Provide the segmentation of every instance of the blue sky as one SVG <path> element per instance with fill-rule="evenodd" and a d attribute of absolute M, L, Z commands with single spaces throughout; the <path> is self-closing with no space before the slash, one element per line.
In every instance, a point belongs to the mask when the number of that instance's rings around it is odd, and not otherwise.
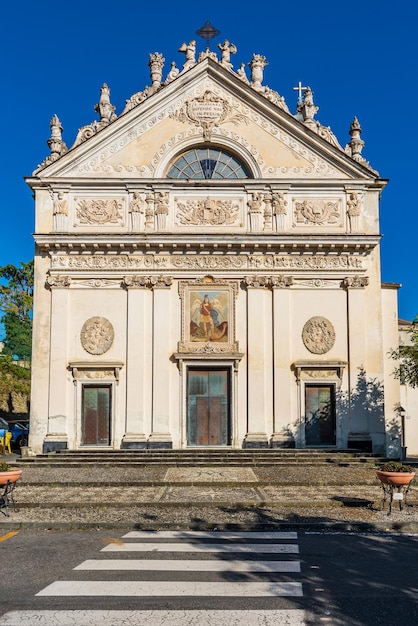
<path fill-rule="evenodd" d="M 416 3 L 369 0 L 344 2 L 300 0 L 295 3 L 271 1 L 243 5 L 235 3 L 187 3 L 162 0 L 155 2 L 95 0 L 4 0 L 0 30 L 0 91 L 2 107 L 1 207 L 0 264 L 27 262 L 33 255 L 34 206 L 31 193 L 24 180 L 49 153 L 46 142 L 50 135 L 49 121 L 54 113 L 58 115 L 64 127 L 63 139 L 71 147 L 79 128 L 98 118 L 94 110 L 103 81 L 109 85 L 117 114 L 121 113 L 126 99 L 150 83 L 148 62 L 150 53 L 160 51 L 166 59 L 165 73 L 173 60 L 181 67 L 185 56 L 177 51 L 182 42 L 197 39 L 199 52 L 206 44 L 195 33 L 208 19 L 220 32 L 220 36 L 212 41 L 211 49 L 226 38 L 236 45 L 238 52 L 232 58 L 235 69 L 251 60 L 253 53 L 264 54 L 269 64 L 264 71 L 264 83 L 284 96 L 291 111 L 296 111 L 297 95 L 293 88 L 300 81 L 313 89 L 315 102 L 320 108 L 315 118 L 332 129 L 343 147 L 350 138 L 348 132 L 353 117 L 357 115 L 363 130 L 364 156 L 383 178 L 390 179 L 381 199 L 382 281 L 402 284 L 399 294 L 399 317 L 412 320 L 418 312 L 418 294 L 413 252 L 417 242 L 417 194 L 413 184 L 417 182 L 418 128 L 416 117 L 418 94 L 416 42 L 418 10 Z"/>

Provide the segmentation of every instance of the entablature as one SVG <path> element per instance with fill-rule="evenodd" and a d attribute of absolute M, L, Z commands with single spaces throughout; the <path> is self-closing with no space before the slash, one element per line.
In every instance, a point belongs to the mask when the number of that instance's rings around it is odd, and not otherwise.
<path fill-rule="evenodd" d="M 178 234 L 168 235 L 124 235 L 120 236 L 110 235 L 93 236 L 83 235 L 42 235 L 38 234 L 33 237 L 39 252 L 54 254 L 58 253 L 78 255 L 161 255 L 187 255 L 191 256 L 207 255 L 214 256 L 283 255 L 302 256 L 307 255 L 322 256 L 368 256 L 379 244 L 381 235 L 369 235 L 313 236 L 309 235 L 297 236 L 279 236 L 259 235 L 251 237 L 235 235 L 233 237 L 209 235 L 191 235 L 183 236 Z"/>

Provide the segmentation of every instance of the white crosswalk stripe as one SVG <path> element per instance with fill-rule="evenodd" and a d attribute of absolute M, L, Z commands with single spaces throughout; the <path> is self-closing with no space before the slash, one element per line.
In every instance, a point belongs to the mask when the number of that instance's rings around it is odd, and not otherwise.
<path fill-rule="evenodd" d="M 272 606 L 272 598 L 301 598 L 303 594 L 302 582 L 288 579 L 301 573 L 300 561 L 295 558 L 299 553 L 296 532 L 132 531 L 102 547 L 103 558 L 85 560 L 74 568 L 71 579 L 54 581 L 35 595 L 39 598 L 67 598 L 71 605 L 75 598 L 103 598 L 103 604 L 106 598 L 133 598 L 135 610 L 111 610 L 111 603 L 108 610 L 66 610 L 61 599 L 62 610 L 33 612 L 34 623 L 40 626 L 66 626 L 70 624 L 93 626 L 106 624 L 130 626 L 145 622 L 149 626 L 198 626 L 272 626 L 278 624 L 285 626 L 305 626 L 304 610 L 271 608 L 279 605 L 277 599 Z M 31 611 L 15 611 L 0 617 L 0 626 L 20 626 L 31 623 Z M 141 599 L 157 598 L 151 602 L 157 607 L 151 611 L 146 605 L 141 609 Z M 173 609 L 157 608 L 163 598 L 170 599 Z M 227 599 L 245 599 L 245 607 L 238 604 L 228 606 Z M 263 598 L 271 600 L 264 610 L 259 606 Z M 105 580 L 90 578 L 101 571 Z M 220 599 L 216 609 L 210 604 L 214 598 Z M 181 600 L 189 602 L 181 611 Z"/>
<path fill-rule="evenodd" d="M 117 559 L 107 560 L 94 559 L 92 560 L 86 560 L 73 569 L 75 570 L 106 571 L 141 571 L 212 572 L 240 572 L 245 573 L 300 572 L 300 561 L 245 561 L 234 559 L 229 559 L 228 561 L 184 560 L 155 560 L 137 559 L 121 560 Z"/>
<path fill-rule="evenodd" d="M 215 544 L 199 544 L 191 542 L 183 543 L 169 543 L 165 544 L 157 543 L 112 543 L 102 549 L 102 551 L 119 552 L 171 552 L 169 553 L 178 552 L 208 553 L 220 553 L 231 552 L 231 550 L 235 553 L 258 553 L 262 552 L 271 554 L 276 553 L 291 553 L 295 554 L 299 552 L 298 544 L 258 544 L 254 543 L 248 544 L 235 544 L 231 548 L 231 543 Z"/>
<path fill-rule="evenodd" d="M 222 610 L 171 610 L 149 611 L 107 610 L 41 611 L 13 611 L 0 618 L 0 626 L 66 626 L 138 626 L 144 624 L 148 626 L 288 626 L 305 626 L 304 611 L 296 609 L 292 610 L 252 610 L 244 611 Z"/>
<path fill-rule="evenodd" d="M 241 582 L 169 582 L 165 581 L 163 585 L 154 581 L 76 581 L 65 580 L 54 582 L 36 595 L 41 596 L 83 596 L 158 597 L 162 596 L 167 597 L 235 597 L 240 596 L 255 597 L 302 596 L 301 584 L 296 582 L 285 582 L 281 583 L 271 582 L 265 583 Z"/>

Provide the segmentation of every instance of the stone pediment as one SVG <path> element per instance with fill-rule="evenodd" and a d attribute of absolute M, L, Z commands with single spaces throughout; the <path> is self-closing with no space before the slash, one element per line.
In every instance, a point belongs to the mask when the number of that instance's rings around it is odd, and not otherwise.
<path fill-rule="evenodd" d="M 103 127 L 89 127 L 74 146 L 51 164 L 40 168 L 35 173 L 42 179 L 53 177 L 94 179 L 163 179 L 172 158 L 190 147 L 213 144 L 234 152 L 245 162 L 253 179 L 334 179 L 345 180 L 375 177 L 372 172 L 346 154 L 336 141 L 331 142 L 311 130 L 290 114 L 281 101 L 275 102 L 263 96 L 222 67 L 207 59 L 136 105 L 134 96 L 130 99 L 122 115 Z"/>

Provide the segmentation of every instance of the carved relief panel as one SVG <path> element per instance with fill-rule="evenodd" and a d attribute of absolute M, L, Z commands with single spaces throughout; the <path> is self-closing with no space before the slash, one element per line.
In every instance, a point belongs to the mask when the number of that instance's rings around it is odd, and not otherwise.
<path fill-rule="evenodd" d="M 344 220 L 342 204 L 342 199 L 335 197 L 331 198 L 329 197 L 319 198 L 321 197 L 300 198 L 294 197 L 292 203 L 292 226 L 295 228 L 308 228 L 314 231 L 320 229 L 332 230 L 344 228 Z"/>
<path fill-rule="evenodd" d="M 96 196 L 74 196 L 72 199 L 73 227 L 77 229 L 81 228 L 90 230 L 99 229 L 99 230 L 118 229 L 125 227 L 126 221 L 126 196 L 120 196 L 104 197 Z"/>
<path fill-rule="evenodd" d="M 242 228 L 244 219 L 243 213 L 244 201 L 242 197 L 216 197 L 212 195 L 198 196 L 177 196 L 174 198 L 175 214 L 175 225 L 179 227 L 188 227 L 197 228 L 201 227 L 207 230 L 207 227 L 214 228 Z"/>

